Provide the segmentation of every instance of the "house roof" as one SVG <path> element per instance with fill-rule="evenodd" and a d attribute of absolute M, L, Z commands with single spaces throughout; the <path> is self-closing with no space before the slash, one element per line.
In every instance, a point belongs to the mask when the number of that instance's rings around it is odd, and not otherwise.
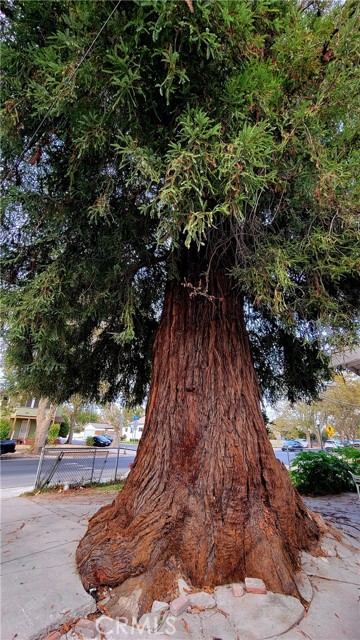
<path fill-rule="evenodd" d="M 360 346 L 334 355 L 331 360 L 331 366 L 334 367 L 341 366 L 359 375 L 360 375 Z"/>
<path fill-rule="evenodd" d="M 87 427 L 89 427 L 97 429 L 113 429 L 113 427 L 110 423 L 104 422 L 88 422 L 90 423 L 86 423 L 83 427 L 84 431 Z"/>
<path fill-rule="evenodd" d="M 22 406 L 15 409 L 11 416 L 11 418 L 21 418 L 19 417 L 26 418 L 36 418 L 38 409 L 37 408 L 33 408 Z M 56 409 L 55 418 L 61 418 L 62 420 L 63 416 L 62 409 L 60 407 Z"/>

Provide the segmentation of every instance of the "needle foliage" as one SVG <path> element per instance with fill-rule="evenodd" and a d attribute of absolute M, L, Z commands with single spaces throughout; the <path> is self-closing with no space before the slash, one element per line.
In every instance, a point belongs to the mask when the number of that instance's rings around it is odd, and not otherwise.
<path fill-rule="evenodd" d="M 137 402 L 144 396 L 150 374 L 151 354 L 167 279 L 179 276 L 179 255 L 196 248 L 207 253 L 207 266 L 197 289 L 204 294 L 209 270 L 224 267 L 234 282 L 234 294 L 245 300 L 248 328 L 262 389 L 271 398 L 286 393 L 291 400 L 315 395 L 328 367 L 325 355 L 320 357 L 325 342 L 349 343 L 355 339 L 359 286 L 359 3 L 355 0 L 342 3 L 271 0 L 199 0 L 192 3 L 175 0 L 96 1 L 56 0 L 4 0 L 2 21 L 3 253 L 3 304 L 9 359 L 23 385 L 44 396 L 65 400 L 76 392 L 86 397 L 109 400 L 121 391 Z"/>

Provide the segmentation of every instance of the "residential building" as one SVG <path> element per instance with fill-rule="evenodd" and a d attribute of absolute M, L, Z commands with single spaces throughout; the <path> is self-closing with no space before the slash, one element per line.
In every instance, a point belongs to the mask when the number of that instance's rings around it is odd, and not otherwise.
<path fill-rule="evenodd" d="M 11 438 L 16 440 L 20 444 L 33 444 L 36 428 L 36 424 L 37 412 L 39 404 L 39 398 L 32 398 L 26 401 L 25 406 L 20 406 L 15 409 L 10 417 L 11 429 Z M 63 421 L 63 417 L 61 408 L 57 408 L 55 415 L 52 421 L 52 424 L 56 423 L 60 425 Z"/>

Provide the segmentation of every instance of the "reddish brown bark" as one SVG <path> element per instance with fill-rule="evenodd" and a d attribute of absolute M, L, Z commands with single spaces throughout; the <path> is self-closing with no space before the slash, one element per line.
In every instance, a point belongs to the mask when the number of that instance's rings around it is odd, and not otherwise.
<path fill-rule="evenodd" d="M 154 349 L 153 371 L 145 427 L 134 466 L 123 490 L 111 505 L 100 510 L 92 519 L 77 552 L 78 564 L 85 588 L 121 584 L 133 576 L 147 575 L 161 566 L 169 568 L 174 561 L 179 572 L 197 586 L 216 585 L 242 580 L 245 576 L 260 577 L 272 591 L 298 595 L 294 579 L 300 548 L 309 549 L 318 539 L 319 529 L 291 483 L 286 469 L 275 457 L 267 435 L 259 404 L 260 396 L 243 317 L 242 303 L 227 276 L 212 277 L 208 291 L 214 299 L 202 294 L 190 296 L 191 289 L 174 280 L 168 288 L 163 316 Z M 163 585 L 158 583 L 156 597 L 164 597 Z"/>

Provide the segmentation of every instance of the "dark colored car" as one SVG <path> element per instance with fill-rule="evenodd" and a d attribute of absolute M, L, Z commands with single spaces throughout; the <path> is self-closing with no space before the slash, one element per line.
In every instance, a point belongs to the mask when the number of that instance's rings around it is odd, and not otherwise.
<path fill-rule="evenodd" d="M 93 446 L 98 447 L 103 447 L 110 446 L 111 443 L 110 442 L 106 437 L 102 436 L 95 436 L 97 435 L 93 436 Z"/>
<path fill-rule="evenodd" d="M 112 443 L 114 437 L 113 435 L 105 434 L 101 437 L 104 437 Z"/>
<path fill-rule="evenodd" d="M 303 446 L 299 441 L 295 440 L 285 440 L 282 446 L 282 451 L 303 451 Z"/>
<path fill-rule="evenodd" d="M 16 444 L 16 440 L 2 440 L 0 443 L 1 450 L 0 453 L 2 454 L 15 452 Z"/>

